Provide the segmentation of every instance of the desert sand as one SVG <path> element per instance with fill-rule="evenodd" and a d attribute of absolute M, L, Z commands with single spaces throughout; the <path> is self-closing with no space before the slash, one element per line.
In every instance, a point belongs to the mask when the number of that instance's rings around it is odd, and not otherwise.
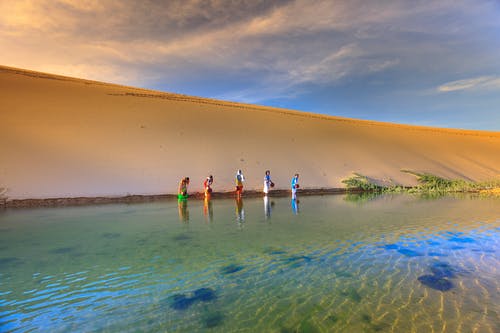
<path fill-rule="evenodd" d="M 357 120 L 281 109 L 207 99 L 122 86 L 4 67 L 0 67 L 0 187 L 6 187 L 9 199 L 69 197 L 120 196 L 131 194 L 150 195 L 176 193 L 179 180 L 186 175 L 191 179 L 190 191 L 201 191 L 203 181 L 208 174 L 214 175 L 214 191 L 233 191 L 235 171 L 242 169 L 246 178 L 245 189 L 261 190 L 265 170 L 269 169 L 277 189 L 287 189 L 294 173 L 299 173 L 301 188 L 343 188 L 341 180 L 357 172 L 379 181 L 410 185 L 415 184 L 415 178 L 400 169 L 431 173 L 444 177 L 479 181 L 500 178 L 500 132 L 442 129 Z"/>

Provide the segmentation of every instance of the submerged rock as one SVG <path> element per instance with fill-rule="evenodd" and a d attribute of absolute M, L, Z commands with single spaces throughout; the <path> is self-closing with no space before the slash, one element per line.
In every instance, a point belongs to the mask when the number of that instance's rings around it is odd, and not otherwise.
<path fill-rule="evenodd" d="M 215 290 L 208 288 L 199 288 L 193 292 L 191 297 L 184 294 L 177 294 L 172 296 L 170 305 L 172 309 L 179 310 L 186 310 L 191 306 L 198 302 L 207 302 L 216 300 L 217 296 Z"/>
<path fill-rule="evenodd" d="M 193 299 L 200 301 L 206 302 L 216 300 L 217 296 L 214 289 L 209 288 L 201 288 L 196 290 L 195 289 Z"/>
<path fill-rule="evenodd" d="M 229 264 L 231 265 L 226 266 L 221 269 L 221 273 L 225 275 L 232 274 L 242 270 L 244 267 L 239 265 L 233 264 Z"/>
<path fill-rule="evenodd" d="M 177 294 L 172 297 L 172 300 L 171 307 L 176 310 L 185 310 L 189 308 L 194 302 L 194 299 L 186 296 L 183 294 Z"/>
<path fill-rule="evenodd" d="M 441 291 L 447 291 L 453 288 L 454 288 L 454 286 L 452 282 L 445 278 L 436 276 L 437 275 L 424 275 L 419 277 L 418 276 L 418 281 L 422 283 L 424 285 L 430 288 Z"/>

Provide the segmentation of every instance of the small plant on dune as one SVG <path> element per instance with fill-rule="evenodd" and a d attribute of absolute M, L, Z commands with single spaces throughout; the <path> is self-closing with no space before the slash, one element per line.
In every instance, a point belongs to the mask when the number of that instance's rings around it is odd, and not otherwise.
<path fill-rule="evenodd" d="M 410 193 L 433 194 L 455 193 L 462 192 L 481 192 L 486 191 L 489 193 L 496 193 L 500 191 L 500 179 L 481 182 L 474 182 L 457 179 L 451 180 L 428 173 L 419 173 L 407 170 L 400 171 L 417 176 L 418 186 L 409 188 L 397 185 L 385 186 L 378 185 L 370 181 L 368 177 L 362 175 L 357 173 L 353 176 L 342 181 L 342 183 L 346 184 L 347 190 L 354 190 L 378 193 Z"/>
<path fill-rule="evenodd" d="M 373 183 L 369 181 L 367 177 L 357 173 L 354 173 L 354 176 L 350 177 L 341 181 L 343 182 L 341 183 L 345 184 L 348 190 L 358 190 L 376 192 L 381 192 L 383 189 L 383 187 Z"/>
<path fill-rule="evenodd" d="M 469 192 L 478 189 L 480 183 L 475 183 L 468 181 L 458 179 L 452 180 L 437 176 L 432 174 L 426 173 L 419 173 L 406 170 L 402 170 L 402 172 L 408 173 L 413 175 L 417 177 L 419 184 L 416 188 L 412 189 L 412 191 L 421 192 Z"/>

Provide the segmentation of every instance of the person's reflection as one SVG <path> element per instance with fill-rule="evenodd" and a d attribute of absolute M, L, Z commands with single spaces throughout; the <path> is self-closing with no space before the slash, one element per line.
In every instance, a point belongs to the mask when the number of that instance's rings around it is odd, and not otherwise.
<path fill-rule="evenodd" d="M 239 226 L 241 227 L 245 219 L 245 215 L 243 205 L 243 201 L 241 197 L 237 196 L 235 200 L 236 200 L 236 219 Z"/>
<path fill-rule="evenodd" d="M 210 199 L 210 196 L 206 196 L 204 200 L 204 204 L 203 211 L 205 219 L 205 222 L 208 223 L 213 221 L 213 208 L 212 203 Z"/>
<path fill-rule="evenodd" d="M 292 198 L 291 201 L 291 205 L 293 213 L 297 215 L 298 213 L 299 215 L 299 205 L 300 201 L 296 198 Z"/>
<path fill-rule="evenodd" d="M 178 200 L 178 204 L 179 220 L 182 222 L 186 222 L 186 224 L 189 220 L 189 211 L 187 207 L 187 199 L 183 198 L 179 198 Z"/>
<path fill-rule="evenodd" d="M 272 204 L 269 200 L 269 199 L 267 195 L 266 194 L 263 198 L 264 202 L 264 206 L 265 218 L 268 219 L 271 217 L 271 204 Z"/>

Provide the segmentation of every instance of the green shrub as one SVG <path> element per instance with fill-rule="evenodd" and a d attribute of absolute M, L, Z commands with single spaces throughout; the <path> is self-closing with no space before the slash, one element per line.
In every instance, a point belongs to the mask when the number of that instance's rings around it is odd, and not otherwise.
<path fill-rule="evenodd" d="M 366 191 L 378 192 L 382 191 L 383 187 L 380 186 L 373 183 L 369 181 L 367 177 L 357 173 L 355 173 L 352 177 L 342 180 L 342 181 L 346 186 L 348 190 L 354 190 L 352 189 Z"/>
<path fill-rule="evenodd" d="M 369 192 L 386 193 L 417 193 L 432 194 L 459 192 L 477 192 L 481 190 L 488 190 L 498 188 L 500 188 L 500 179 L 481 182 L 474 182 L 456 179 L 455 181 L 427 173 L 419 173 L 407 170 L 400 170 L 403 172 L 411 174 L 417 177 L 419 185 L 410 188 L 397 185 L 393 185 L 386 187 L 375 184 L 369 180 L 366 176 L 356 173 L 353 176 L 342 181 L 348 190 L 356 190 Z"/>

